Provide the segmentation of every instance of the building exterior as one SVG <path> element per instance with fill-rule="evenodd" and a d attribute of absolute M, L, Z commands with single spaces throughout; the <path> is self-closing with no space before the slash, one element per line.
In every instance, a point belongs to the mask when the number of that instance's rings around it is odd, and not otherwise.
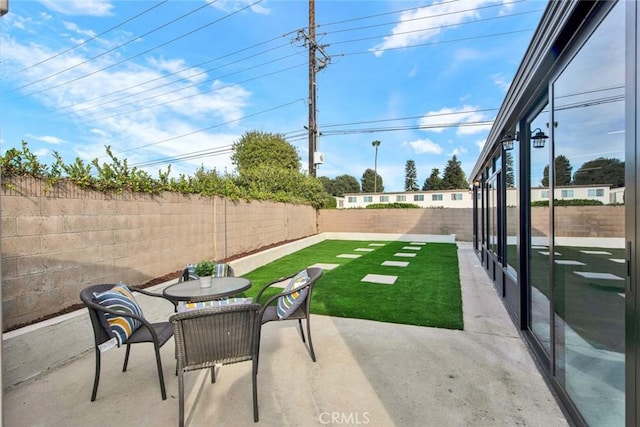
<path fill-rule="evenodd" d="M 640 119 L 638 104 L 638 53 L 640 9 L 636 1 L 550 1 L 503 102 L 479 158 L 470 175 L 474 193 L 473 220 L 474 247 L 511 316 L 523 334 L 570 417 L 578 425 L 605 426 L 640 426 L 639 370 L 640 296 L 638 289 L 640 235 L 638 201 L 640 196 L 638 134 Z M 584 163 L 603 160 L 624 165 L 624 186 L 610 186 L 611 180 L 604 167 L 581 167 Z M 587 186 L 570 185 L 553 163 L 562 155 L 583 175 L 578 181 L 594 183 Z M 606 206 L 565 206 L 557 200 L 564 198 L 600 199 Z M 507 157 L 513 157 L 513 194 L 507 190 Z M 549 177 L 547 186 L 541 186 L 543 173 Z M 548 207 L 534 202 L 549 199 Z"/>
<path fill-rule="evenodd" d="M 375 204 L 409 203 L 424 208 L 472 208 L 474 191 L 465 190 L 440 190 L 436 191 L 395 192 L 383 193 L 348 193 L 341 197 L 336 197 L 337 203 L 337 208 L 365 208 L 370 205 Z M 604 204 L 610 204 L 623 203 L 622 195 L 624 188 L 611 189 L 609 185 L 578 185 L 574 186 L 557 186 L 554 191 L 554 199 L 563 200 L 585 199 L 598 201 Z M 549 201 L 549 189 L 545 187 L 536 187 L 531 190 L 531 201 Z M 506 206 L 516 206 L 518 193 L 517 188 L 505 188 Z"/>

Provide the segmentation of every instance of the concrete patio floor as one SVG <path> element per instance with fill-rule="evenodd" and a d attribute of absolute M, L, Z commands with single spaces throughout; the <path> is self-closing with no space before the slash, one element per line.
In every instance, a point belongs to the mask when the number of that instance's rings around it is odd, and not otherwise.
<path fill-rule="evenodd" d="M 549 427 L 567 425 L 567 421 L 473 252 L 471 244 L 458 244 L 465 330 L 459 331 L 312 315 L 312 335 L 318 361 L 313 363 L 299 337 L 296 322 L 271 322 L 263 327 L 258 380 L 259 424 L 270 426 L 358 425 L 383 426 L 487 426 L 520 425 Z M 132 349 L 128 371 L 121 373 L 124 349 L 111 350 L 103 354 L 102 374 L 97 400 L 90 403 L 95 354 L 90 352 L 61 367 L 4 391 L 4 426 L 177 426 L 178 406 L 173 343 L 169 342 L 162 350 L 167 400 L 161 400 L 152 346 L 136 346 Z M 217 382 L 211 385 L 206 369 L 186 374 L 186 420 L 188 426 L 253 426 L 251 388 L 251 363 L 245 362 L 219 368 Z"/>

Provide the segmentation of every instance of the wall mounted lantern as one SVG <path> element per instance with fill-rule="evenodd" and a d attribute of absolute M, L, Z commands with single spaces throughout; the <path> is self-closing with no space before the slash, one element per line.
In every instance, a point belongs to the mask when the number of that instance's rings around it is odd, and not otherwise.
<path fill-rule="evenodd" d="M 548 137 L 540 128 L 536 128 L 531 132 L 532 134 L 531 139 L 533 142 L 533 147 L 536 148 L 544 148 L 546 140 L 548 139 Z"/>
<path fill-rule="evenodd" d="M 504 151 L 509 151 L 513 149 L 514 147 L 514 142 L 518 139 L 517 136 L 513 136 L 509 131 L 501 140 L 502 146 Z"/>

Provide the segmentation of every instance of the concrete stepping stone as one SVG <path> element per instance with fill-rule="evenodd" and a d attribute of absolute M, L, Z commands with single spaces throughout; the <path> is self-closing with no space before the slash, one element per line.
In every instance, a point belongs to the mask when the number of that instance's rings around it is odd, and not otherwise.
<path fill-rule="evenodd" d="M 336 256 L 339 258 L 348 258 L 355 259 L 361 257 L 361 255 L 357 254 L 341 254 Z"/>
<path fill-rule="evenodd" d="M 357 248 L 353 251 L 360 252 L 371 252 L 375 250 L 371 248 L 370 248 Z"/>
<path fill-rule="evenodd" d="M 395 253 L 394 256 L 399 257 L 415 257 L 416 255 L 416 253 Z"/>
<path fill-rule="evenodd" d="M 611 253 L 606 251 L 590 250 L 581 250 L 580 252 L 587 254 L 600 255 L 612 255 Z"/>
<path fill-rule="evenodd" d="M 626 280 L 616 275 L 609 273 L 588 272 L 584 272 L 574 271 L 574 273 L 589 279 L 615 280 Z"/>
<path fill-rule="evenodd" d="M 401 249 L 406 250 L 419 250 L 422 248 L 418 246 L 406 246 Z"/>
<path fill-rule="evenodd" d="M 544 250 L 549 248 L 546 246 L 542 246 L 536 245 L 538 246 L 531 246 L 531 249 L 534 249 L 539 250 L 537 249 Z"/>
<path fill-rule="evenodd" d="M 547 256 L 551 253 L 548 251 L 539 251 L 539 254 Z M 558 252 L 554 252 L 554 255 L 558 256 L 562 255 L 562 254 Z"/>
<path fill-rule="evenodd" d="M 322 263 L 319 263 L 309 266 L 309 268 L 320 268 L 323 270 L 332 270 L 341 265 L 339 264 L 334 264 Z"/>
<path fill-rule="evenodd" d="M 626 262 L 626 260 L 624 259 L 614 258 L 610 258 L 609 260 L 616 263 L 621 263 L 621 264 Z"/>
<path fill-rule="evenodd" d="M 555 260 L 556 265 L 557 264 L 564 265 L 585 265 L 587 264 L 578 261 L 572 260 Z"/>
<path fill-rule="evenodd" d="M 360 281 L 364 282 L 384 284 L 390 284 L 390 285 L 394 284 L 397 279 L 397 276 L 386 275 L 372 274 L 368 274 Z"/>
<path fill-rule="evenodd" d="M 407 267 L 409 264 L 409 262 L 399 261 L 385 261 L 380 265 L 385 266 L 403 267 Z"/>
<path fill-rule="evenodd" d="M 379 243 L 370 243 L 369 246 L 373 246 L 380 247 L 385 246 L 385 244 Z"/>
<path fill-rule="evenodd" d="M 422 246 L 426 245 L 426 242 L 411 242 L 410 245 L 415 246 Z"/>

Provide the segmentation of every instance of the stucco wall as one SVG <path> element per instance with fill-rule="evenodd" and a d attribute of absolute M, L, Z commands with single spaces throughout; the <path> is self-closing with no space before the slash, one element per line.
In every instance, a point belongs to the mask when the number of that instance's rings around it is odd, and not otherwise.
<path fill-rule="evenodd" d="M 122 282 L 137 285 L 183 268 L 186 263 L 209 259 L 221 259 L 272 244 L 316 234 L 316 210 L 309 206 L 264 202 L 232 202 L 222 198 L 204 198 L 165 192 L 159 196 L 126 193 L 108 195 L 64 184 L 49 188 L 41 181 L 30 179 L 3 181 L 1 196 L 2 222 L 2 296 L 4 329 L 32 321 L 78 302 L 80 289 L 89 284 Z"/>
<path fill-rule="evenodd" d="M 446 235 L 455 234 L 457 241 L 472 241 L 472 209 L 361 209 L 319 210 L 318 219 L 318 232 L 358 232 Z"/>

